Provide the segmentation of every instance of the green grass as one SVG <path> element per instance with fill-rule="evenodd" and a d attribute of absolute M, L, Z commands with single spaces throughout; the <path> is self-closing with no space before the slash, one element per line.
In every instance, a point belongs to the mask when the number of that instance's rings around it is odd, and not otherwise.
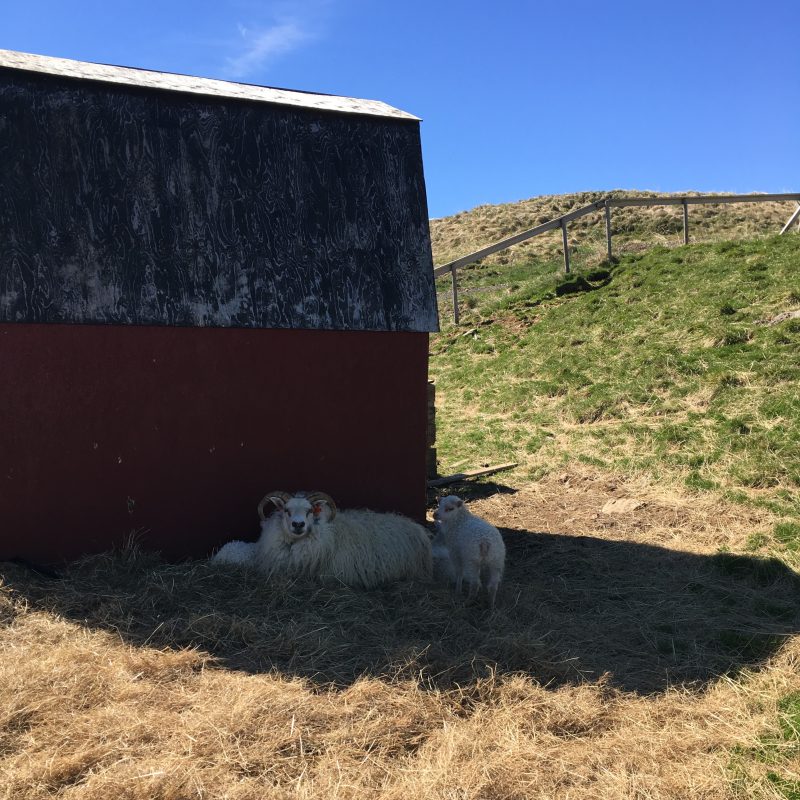
<path fill-rule="evenodd" d="M 784 696 L 778 703 L 778 731 L 762 737 L 757 747 L 741 748 L 734 752 L 730 768 L 740 795 L 750 797 L 755 794 L 784 797 L 788 800 L 800 800 L 800 781 L 796 778 L 797 766 L 800 761 L 800 692 L 795 692 Z M 759 770 L 753 767 L 758 764 Z"/>
<path fill-rule="evenodd" d="M 786 236 L 754 241 L 693 245 L 626 255 L 614 264 L 586 266 L 565 280 L 557 259 L 514 266 L 508 281 L 496 265 L 487 276 L 477 268 L 459 275 L 462 290 L 504 283 L 498 290 L 474 293 L 457 329 L 446 318 L 448 306 L 442 305 L 443 332 L 431 338 L 431 375 L 437 382 L 438 450 L 444 472 L 452 464 L 515 459 L 531 478 L 571 461 L 593 463 L 611 470 L 647 473 L 698 491 L 717 490 L 736 500 L 765 504 L 782 515 L 800 514 L 800 319 L 769 326 L 762 321 L 800 305 L 800 237 Z M 800 553 L 800 530 L 790 536 Z M 775 541 L 788 547 L 776 530 Z"/>
<path fill-rule="evenodd" d="M 800 552 L 800 524 L 792 522 L 787 522 L 776 525 L 774 531 L 774 538 L 793 553 Z"/>

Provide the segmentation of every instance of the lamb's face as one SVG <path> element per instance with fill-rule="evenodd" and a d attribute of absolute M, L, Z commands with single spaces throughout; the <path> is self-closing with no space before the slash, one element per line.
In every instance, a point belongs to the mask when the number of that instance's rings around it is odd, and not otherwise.
<path fill-rule="evenodd" d="M 464 507 L 463 501 L 457 496 L 451 495 L 440 499 L 438 507 L 434 514 L 434 520 L 438 522 L 440 527 L 446 527 L 454 522 L 462 515 Z"/>

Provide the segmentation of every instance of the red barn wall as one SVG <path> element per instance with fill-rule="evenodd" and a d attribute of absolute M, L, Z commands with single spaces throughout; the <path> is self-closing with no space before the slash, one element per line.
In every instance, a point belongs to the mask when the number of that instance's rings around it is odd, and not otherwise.
<path fill-rule="evenodd" d="M 258 535 L 257 501 L 270 489 L 319 489 L 330 493 L 342 507 L 362 506 L 397 511 L 421 520 L 425 512 L 427 333 L 74 325 L 0 324 L 0 560 L 16 557 L 51 563 L 122 544 L 131 531 L 137 531 L 140 543 L 173 559 L 204 556 L 232 537 L 253 541 Z"/>

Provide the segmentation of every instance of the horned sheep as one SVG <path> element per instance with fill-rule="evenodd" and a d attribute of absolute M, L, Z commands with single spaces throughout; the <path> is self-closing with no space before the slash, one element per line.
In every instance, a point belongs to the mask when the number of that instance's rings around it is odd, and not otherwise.
<path fill-rule="evenodd" d="M 461 594 L 463 582 L 468 582 L 470 598 L 477 594 L 482 582 L 487 589 L 490 608 L 494 608 L 497 591 L 503 576 L 506 550 L 501 534 L 493 525 L 468 511 L 462 499 L 453 494 L 440 499 L 439 504 L 434 516 L 439 528 L 434 544 L 441 558 L 441 541 L 449 556 L 449 564 L 445 561 L 441 568 L 454 576 L 456 592 Z"/>
<path fill-rule="evenodd" d="M 398 579 L 431 579 L 432 561 L 430 540 L 423 527 L 403 516 L 362 509 L 338 510 L 330 495 L 319 492 L 289 494 L 282 491 L 272 491 L 264 497 L 258 507 L 261 524 L 261 535 L 256 543 L 228 542 L 212 559 L 213 563 L 239 564 L 252 566 L 268 574 L 304 575 L 367 590 Z M 276 509 L 271 515 L 265 514 L 265 509 L 271 503 Z"/>

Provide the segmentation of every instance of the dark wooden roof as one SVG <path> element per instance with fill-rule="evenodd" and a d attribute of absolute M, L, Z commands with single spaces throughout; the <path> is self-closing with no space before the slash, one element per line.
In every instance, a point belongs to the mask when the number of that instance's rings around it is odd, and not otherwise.
<path fill-rule="evenodd" d="M 226 94 L 175 90 L 147 82 L 117 83 L 94 77 L 12 66 L 7 56 L 0 79 L 0 321 L 415 331 L 437 330 L 438 322 L 418 121 L 402 113 L 368 114 L 354 106 L 351 111 Z"/>

